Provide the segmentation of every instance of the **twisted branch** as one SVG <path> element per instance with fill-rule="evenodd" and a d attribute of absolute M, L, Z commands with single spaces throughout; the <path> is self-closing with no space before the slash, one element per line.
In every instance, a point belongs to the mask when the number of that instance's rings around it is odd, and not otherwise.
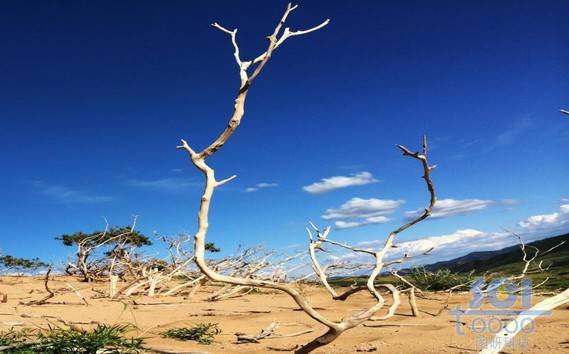
<path fill-rule="evenodd" d="M 217 152 L 233 134 L 238 127 L 244 114 L 244 104 L 249 89 L 253 81 L 262 71 L 275 49 L 291 37 L 310 33 L 318 30 L 329 24 L 329 19 L 307 30 L 293 31 L 286 27 L 279 38 L 279 34 L 289 15 L 298 6 L 289 4 L 270 37 L 268 36 L 269 44 L 266 51 L 251 61 L 242 62 L 236 38 L 237 30 L 229 30 L 215 22 L 212 26 L 231 36 L 235 60 L 239 67 L 241 84 L 235 101 L 233 113 L 227 126 L 217 139 L 200 152 L 196 152 L 185 140 L 181 140 L 181 145 L 176 148 L 186 150 L 195 167 L 205 175 L 205 185 L 198 213 L 198 230 L 195 236 L 194 250 L 196 265 L 210 280 L 239 286 L 268 288 L 286 292 L 308 316 L 328 327 L 328 331 L 324 334 L 298 349 L 295 353 L 307 353 L 331 342 L 346 330 L 357 326 L 370 319 L 380 319 L 392 316 L 399 303 L 398 290 L 390 284 L 380 284 L 392 291 L 394 302 L 387 315 L 380 318 L 373 318 L 374 314 L 382 307 L 385 301 L 376 289 L 375 280 L 385 265 L 383 258 L 392 247 L 396 235 L 429 216 L 436 201 L 434 188 L 429 175 L 434 166 L 429 166 L 427 160 L 427 142 L 424 136 L 422 153 L 412 153 L 406 148 L 399 146 L 405 154 L 420 160 L 424 169 L 424 178 L 431 196 L 429 205 L 421 216 L 391 232 L 382 248 L 376 251 L 357 249 L 342 243 L 326 240 L 328 230 L 325 235 L 320 232 L 317 241 L 311 241 L 309 248 L 314 267 L 320 273 L 324 274 L 315 257 L 316 248 L 323 242 L 329 242 L 335 245 L 375 257 L 374 267 L 365 287 L 378 302 L 365 310 L 337 321 L 333 321 L 325 317 L 316 310 L 299 291 L 289 285 L 261 279 L 246 278 L 222 274 L 209 266 L 205 259 L 205 240 L 209 225 L 209 212 L 211 201 L 215 188 L 235 178 L 235 176 L 219 181 L 215 178 L 215 171 L 206 163 L 206 159 Z M 253 69 L 251 75 L 247 74 L 249 69 Z M 348 293 L 346 297 L 360 289 Z"/>

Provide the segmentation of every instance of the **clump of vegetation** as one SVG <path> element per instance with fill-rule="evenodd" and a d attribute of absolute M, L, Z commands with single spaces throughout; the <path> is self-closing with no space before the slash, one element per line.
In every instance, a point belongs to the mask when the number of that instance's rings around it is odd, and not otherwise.
<path fill-rule="evenodd" d="M 430 271 L 422 266 L 417 267 L 413 267 L 408 277 L 411 282 L 422 290 L 438 291 L 447 290 L 462 285 L 466 286 L 471 283 L 474 279 L 473 273 L 455 273 L 448 269 L 441 269 L 434 271 Z"/>
<path fill-rule="evenodd" d="M 16 346 L 21 343 L 27 342 L 35 338 L 35 331 L 28 329 L 24 329 L 17 331 L 12 329 L 7 331 L 0 331 L 0 347 L 12 346 Z M 9 352 L 11 351 L 6 351 Z"/>
<path fill-rule="evenodd" d="M 115 260 L 117 264 L 131 264 L 135 259 L 135 250 L 141 247 L 151 245 L 152 241 L 148 237 L 128 226 L 122 227 L 111 227 L 101 231 L 97 231 L 90 233 L 78 232 L 71 234 L 65 234 L 55 238 L 60 241 L 66 246 L 73 246 L 77 248 L 76 258 L 73 263 L 69 263 L 65 270 L 67 274 L 80 276 L 83 281 L 87 282 L 107 277 L 107 272 Z M 115 272 L 121 275 L 129 271 L 128 266 L 127 269 L 115 269 Z"/>
<path fill-rule="evenodd" d="M 212 253 L 216 253 L 221 251 L 220 248 L 216 247 L 214 243 L 212 242 L 207 242 L 205 245 L 205 250 Z"/>
<path fill-rule="evenodd" d="M 163 333 L 163 337 L 176 339 L 186 341 L 190 340 L 195 341 L 202 344 L 211 344 L 214 340 L 216 335 L 222 332 L 221 331 L 216 323 L 201 323 L 190 327 L 174 328 L 167 331 Z"/>
<path fill-rule="evenodd" d="M 72 329 L 52 328 L 46 331 L 36 330 L 38 331 L 26 330 L 17 331 L 13 330 L 0 332 L 0 344 L 3 348 L 3 353 L 20 354 L 45 353 L 45 354 L 74 353 L 94 354 L 103 352 L 107 354 L 132 353 L 138 353 L 142 351 L 143 347 L 143 338 L 125 338 L 125 333 L 130 329 L 131 325 L 99 325 L 94 330 L 88 331 Z"/>
<path fill-rule="evenodd" d="M 148 237 L 137 231 L 132 229 L 130 226 L 123 226 L 121 227 L 112 227 L 103 231 L 96 231 L 88 234 L 81 232 L 77 232 L 73 234 L 65 234 L 57 237 L 54 239 L 61 241 L 66 246 L 72 246 L 80 244 L 83 244 L 88 247 L 95 247 L 103 243 L 108 243 L 112 245 L 118 244 L 122 242 L 128 245 L 140 246 L 151 245 L 152 243 Z"/>
<path fill-rule="evenodd" d="M 0 269 L 3 269 L 5 271 L 17 271 L 21 272 L 26 271 L 36 271 L 41 268 L 45 268 L 49 265 L 36 258 L 30 259 L 20 258 L 14 257 L 10 255 L 4 255 L 0 257 Z"/>

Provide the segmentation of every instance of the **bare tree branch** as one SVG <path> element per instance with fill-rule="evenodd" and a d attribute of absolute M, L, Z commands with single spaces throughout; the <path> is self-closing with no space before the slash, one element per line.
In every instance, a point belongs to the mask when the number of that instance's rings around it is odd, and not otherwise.
<path fill-rule="evenodd" d="M 328 20 L 307 30 L 293 31 L 286 27 L 279 38 L 279 35 L 290 13 L 296 9 L 296 5 L 288 4 L 283 15 L 268 39 L 269 43 L 267 50 L 250 62 L 243 62 L 240 58 L 239 49 L 236 39 L 237 30 L 232 31 L 216 23 L 212 25 L 226 34 L 230 35 L 234 49 L 234 57 L 240 69 L 241 86 L 235 100 L 233 113 L 226 128 L 210 145 L 200 152 L 196 152 L 184 139 L 178 148 L 187 152 L 194 166 L 205 175 L 205 187 L 201 198 L 198 215 L 198 229 L 195 235 L 194 249 L 196 265 L 210 280 L 236 286 L 234 289 L 257 287 L 279 290 L 288 294 L 305 313 L 318 322 L 328 327 L 328 331 L 307 344 L 297 349 L 295 353 L 308 353 L 335 340 L 342 333 L 369 320 L 381 320 L 393 316 L 399 304 L 399 291 L 391 284 L 375 284 L 375 280 L 386 264 L 384 258 L 389 250 L 394 247 L 394 239 L 398 234 L 428 217 L 431 213 L 436 201 L 435 190 L 429 174 L 434 167 L 429 165 L 427 159 L 427 140 L 424 136 L 422 151 L 414 153 L 402 146 L 398 146 L 404 154 L 420 161 L 424 172 L 423 178 L 430 194 L 430 202 L 422 215 L 391 232 L 380 249 L 372 251 L 358 248 L 339 242 L 328 239 L 329 227 L 322 232 L 312 225 L 317 232 L 316 239 L 308 230 L 310 239 L 309 251 L 315 272 L 324 284 L 327 284 L 325 270 L 319 265 L 316 255 L 322 243 L 328 243 L 355 252 L 373 256 L 375 261 L 365 287 L 356 287 L 347 291 L 341 296 L 337 295 L 331 286 L 326 287 L 337 299 L 344 299 L 352 294 L 365 289 L 376 299 L 376 303 L 365 310 L 336 321 L 328 319 L 315 309 L 300 291 L 287 284 L 257 278 L 223 274 L 208 264 L 205 259 L 205 241 L 209 225 L 209 212 L 215 188 L 235 177 L 219 181 L 215 178 L 215 171 L 206 163 L 206 159 L 216 153 L 228 140 L 239 126 L 244 113 L 244 104 L 251 83 L 262 71 L 276 48 L 289 38 L 317 31 L 328 24 Z M 386 315 L 379 317 L 373 317 L 383 306 L 385 301 L 376 287 L 386 287 L 391 293 L 394 300 Z M 253 69 L 252 73 L 248 76 L 247 69 Z"/>

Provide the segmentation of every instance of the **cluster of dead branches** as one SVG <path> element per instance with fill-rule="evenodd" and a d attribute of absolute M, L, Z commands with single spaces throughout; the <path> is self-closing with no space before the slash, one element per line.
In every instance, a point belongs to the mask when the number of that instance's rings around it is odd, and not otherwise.
<path fill-rule="evenodd" d="M 154 234 L 154 241 L 135 230 L 136 217 L 130 227 L 112 228 L 107 223 L 104 231 L 89 234 L 77 233 L 58 237 L 67 245 L 74 246 L 78 249 L 73 260 L 68 263 L 65 269 L 67 274 L 77 276 L 84 282 L 109 282 L 108 293 L 99 295 L 112 298 L 127 297 L 137 294 L 144 294 L 151 297 L 159 296 L 192 295 L 208 281 L 195 265 L 195 256 L 187 251 L 192 245 L 192 238 L 186 234 L 181 234 L 171 237 Z M 246 278 L 275 277 L 279 274 L 277 270 L 271 270 L 282 263 L 267 260 L 276 255 L 260 247 L 238 248 L 235 255 L 208 261 L 211 267 L 222 273 Z M 241 296 L 251 291 L 251 287 L 223 286 L 210 296 L 210 300 L 215 301 L 230 297 Z M 140 246 L 153 244 L 152 241 L 162 243 L 166 255 L 160 256 L 147 254 L 140 250 Z M 207 243 L 205 247 L 206 251 L 215 253 L 220 251 L 213 243 Z"/>
<path fill-rule="evenodd" d="M 65 268 L 65 272 L 69 275 L 78 276 L 83 281 L 87 282 L 96 281 L 100 281 L 108 278 L 110 274 L 115 274 L 122 278 L 129 275 L 133 276 L 136 271 L 135 266 L 145 262 L 139 259 L 138 249 L 142 246 L 151 244 L 149 238 L 135 230 L 136 222 L 136 216 L 131 226 L 127 227 L 110 227 L 105 218 L 106 225 L 104 231 L 97 231 L 90 234 L 79 232 L 73 234 L 60 236 L 55 239 L 62 241 L 64 245 L 76 247 L 76 253 L 74 258 L 68 262 Z"/>

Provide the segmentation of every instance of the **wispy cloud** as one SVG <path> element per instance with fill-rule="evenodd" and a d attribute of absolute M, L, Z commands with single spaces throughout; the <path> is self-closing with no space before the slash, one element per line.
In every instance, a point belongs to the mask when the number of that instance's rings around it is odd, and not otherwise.
<path fill-rule="evenodd" d="M 268 183 L 260 182 L 262 183 L 257 183 L 255 186 L 246 188 L 245 191 L 246 192 L 255 192 L 261 189 L 276 187 L 279 185 L 276 183 Z"/>
<path fill-rule="evenodd" d="M 151 180 L 132 179 L 127 181 L 127 183 L 129 186 L 146 190 L 165 192 L 177 192 L 189 189 L 198 187 L 203 185 L 203 184 L 193 180 L 183 178 L 173 177 Z"/>
<path fill-rule="evenodd" d="M 524 134 L 531 128 L 532 124 L 532 120 L 528 117 L 524 117 L 516 121 L 507 129 L 501 133 L 495 138 L 493 142 L 486 146 L 483 151 L 487 153 L 492 151 L 500 147 L 510 145 L 514 143 L 518 138 Z"/>
<path fill-rule="evenodd" d="M 403 242 L 398 245 L 400 248 L 412 254 L 421 254 L 431 249 L 435 249 L 440 256 L 441 251 L 447 251 L 450 249 L 463 249 L 470 244 L 474 243 L 483 244 L 488 243 L 490 234 L 476 229 L 461 229 L 450 234 L 426 237 L 419 240 Z M 494 234 L 491 238 L 495 238 Z"/>
<path fill-rule="evenodd" d="M 451 259 L 475 251 L 484 251 L 500 249 L 511 245 L 516 244 L 517 240 L 514 236 L 506 232 L 489 232 L 473 229 L 461 229 L 448 234 L 429 236 L 416 240 L 398 243 L 396 248 L 393 248 L 388 251 L 387 258 L 389 260 L 401 258 L 405 254 L 412 257 L 401 266 L 408 267 L 414 264 L 420 264 L 433 263 L 439 261 Z M 352 253 L 345 253 L 338 256 L 332 257 L 334 262 L 350 261 L 351 262 L 363 262 L 370 261 L 358 254 Z M 373 251 L 384 247 L 385 239 L 359 242 L 356 247 Z M 429 255 L 425 255 L 426 251 L 430 251 Z"/>
<path fill-rule="evenodd" d="M 440 261 L 447 260 L 462 256 L 472 252 L 489 251 L 500 249 L 517 244 L 517 238 L 512 234 L 506 231 L 500 232 L 488 232 L 475 229 L 460 229 L 448 234 L 437 235 L 422 237 L 421 239 L 402 242 L 397 244 L 397 248 L 392 248 L 387 255 L 388 259 L 397 259 L 406 254 L 412 257 L 402 267 L 408 267 L 414 264 L 428 264 Z M 373 250 L 383 247 L 385 240 L 375 240 L 373 241 L 360 243 L 356 246 L 366 249 Z M 428 255 L 424 254 L 428 251 Z"/>
<path fill-rule="evenodd" d="M 337 229 L 344 229 L 358 227 L 373 224 L 387 223 L 390 219 L 386 216 L 392 213 L 404 203 L 404 200 L 387 200 L 371 198 L 369 199 L 357 198 L 353 198 L 343 204 L 338 208 L 329 208 L 321 217 L 326 220 L 336 220 L 335 225 Z"/>
<path fill-rule="evenodd" d="M 460 200 L 447 198 L 449 199 L 441 199 L 437 201 L 430 218 L 443 218 L 468 213 L 485 209 L 496 202 L 491 200 L 473 199 L 466 199 Z M 424 209 L 419 209 L 412 211 L 407 211 L 405 214 L 406 218 L 411 219 L 416 217 L 422 213 Z M 512 202 L 514 200 L 508 200 L 504 204 Z"/>
<path fill-rule="evenodd" d="M 366 185 L 371 183 L 375 183 L 380 182 L 371 173 L 363 171 L 359 173 L 348 176 L 335 176 L 327 178 L 323 178 L 320 182 L 316 182 L 301 188 L 306 192 L 312 194 L 319 194 L 328 192 L 334 190 L 354 186 Z"/>
<path fill-rule="evenodd" d="M 511 206 L 519 204 L 520 202 L 519 200 L 508 198 L 507 198 L 499 201 L 500 204 L 507 206 Z"/>
<path fill-rule="evenodd" d="M 336 229 L 340 230 L 359 227 L 368 225 L 379 224 L 383 224 L 388 222 L 391 220 L 385 216 L 374 216 L 365 218 L 360 221 L 345 221 L 341 220 L 335 221 L 334 225 L 335 225 Z"/>
<path fill-rule="evenodd" d="M 88 192 L 59 185 L 50 185 L 42 181 L 35 180 L 26 182 L 35 188 L 37 192 L 57 202 L 67 204 L 92 204 L 108 202 L 114 199 L 111 196 L 94 194 Z"/>

